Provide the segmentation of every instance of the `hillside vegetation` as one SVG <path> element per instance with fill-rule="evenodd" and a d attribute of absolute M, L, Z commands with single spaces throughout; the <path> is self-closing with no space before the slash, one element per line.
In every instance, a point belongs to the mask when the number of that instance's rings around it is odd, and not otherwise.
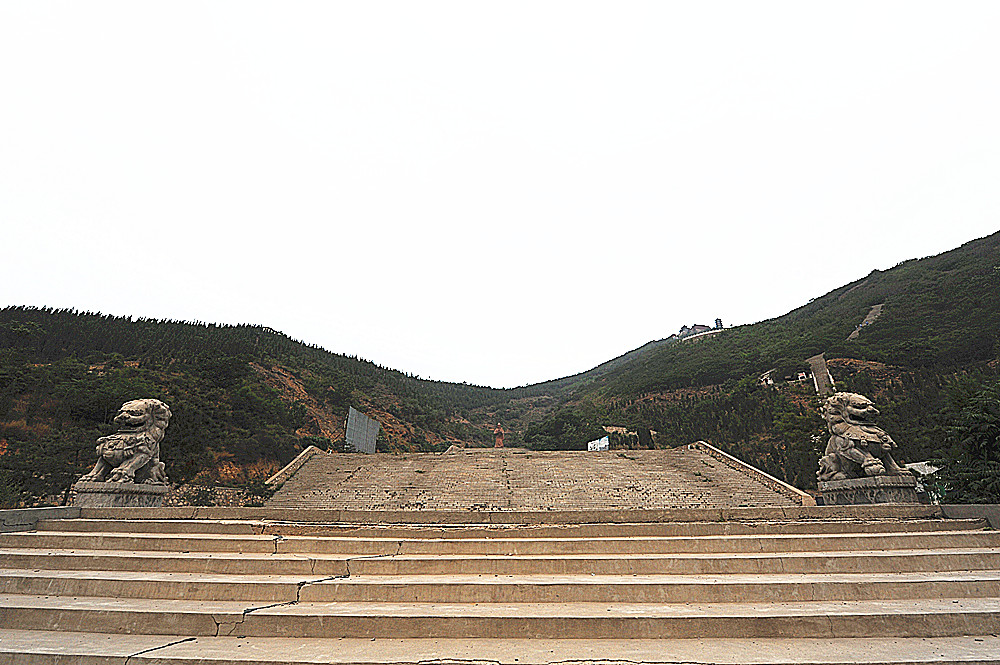
<path fill-rule="evenodd" d="M 937 256 L 905 262 L 841 287 L 779 318 L 737 328 L 697 341 L 657 346 L 637 361 L 582 386 L 573 400 L 527 431 L 526 440 L 568 443 L 582 434 L 596 434 L 599 425 L 612 419 L 632 430 L 655 429 L 659 445 L 677 445 L 696 439 L 707 440 L 787 481 L 804 488 L 815 487 L 814 471 L 827 437 L 812 384 L 761 386 L 756 379 L 774 367 L 804 367 L 806 358 L 823 352 L 830 360 L 837 388 L 865 393 L 876 399 L 882 411 L 882 423 L 901 445 L 900 456 L 910 462 L 945 457 L 950 447 L 947 429 L 966 399 L 996 382 L 1000 343 L 1000 232 Z M 885 304 L 882 315 L 854 340 L 846 340 L 875 304 Z"/>
<path fill-rule="evenodd" d="M 296 341 L 268 328 L 151 320 L 45 308 L 11 307 L 0 310 L 0 500 L 6 504 L 60 501 L 72 481 L 93 464 L 95 439 L 111 431 L 110 420 L 120 403 L 136 397 L 156 397 L 170 404 L 174 414 L 162 452 L 172 480 L 216 484 L 257 483 L 308 445 L 338 449 L 349 405 L 383 422 L 380 450 L 440 451 L 453 443 L 490 446 L 492 426 L 499 420 L 511 431 L 507 442 L 538 448 L 580 449 L 612 424 L 636 435 L 612 434 L 618 445 L 667 446 L 705 439 L 802 488 L 814 487 L 815 464 L 826 438 L 811 383 L 759 386 L 759 375 L 774 368 L 780 374 L 805 365 L 805 358 L 825 352 L 838 387 L 870 394 L 883 410 L 883 425 L 901 445 L 900 456 L 909 461 L 948 456 L 955 446 L 950 430 L 973 399 L 996 382 L 1000 343 L 1000 232 L 940 255 L 907 262 L 844 286 L 781 317 L 692 341 L 658 340 L 576 376 L 509 390 L 425 380 Z M 883 314 L 854 340 L 846 340 L 873 305 L 885 303 Z"/>
<path fill-rule="evenodd" d="M 31 498 L 62 492 L 94 460 L 95 438 L 111 432 L 110 420 L 121 403 L 141 395 L 167 401 L 174 414 L 162 452 L 173 481 L 241 482 L 267 475 L 292 459 L 305 445 L 335 446 L 341 441 L 348 407 L 352 405 L 379 418 L 386 425 L 383 446 L 396 449 L 441 450 L 451 440 L 486 442 L 487 430 L 464 421 L 459 413 L 492 403 L 503 391 L 470 386 L 423 381 L 369 362 L 327 352 L 259 326 L 226 326 L 126 318 L 48 309 L 13 307 L 0 310 L 0 449 L 8 486 Z"/>
<path fill-rule="evenodd" d="M 751 325 L 737 327 L 693 345 L 677 344 L 654 349 L 642 363 L 632 363 L 605 384 L 604 391 L 612 395 L 632 395 L 657 390 L 722 383 L 727 380 L 761 373 L 787 359 L 801 360 L 822 352 L 829 357 L 850 357 L 909 367 L 958 367 L 996 359 L 1000 329 L 1000 232 L 938 256 L 908 261 L 886 271 L 874 271 L 866 277 L 833 291 L 781 317 Z M 874 304 L 885 303 L 884 314 L 855 341 L 846 340 Z"/>

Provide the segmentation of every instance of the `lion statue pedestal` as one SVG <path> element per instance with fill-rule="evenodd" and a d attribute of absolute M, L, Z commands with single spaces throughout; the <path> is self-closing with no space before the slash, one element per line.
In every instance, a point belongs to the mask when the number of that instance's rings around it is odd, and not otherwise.
<path fill-rule="evenodd" d="M 894 504 L 906 504 L 919 503 L 916 491 L 916 479 L 912 476 L 878 476 L 836 481 L 818 481 L 818 488 L 822 494 L 824 505 Z"/>
<path fill-rule="evenodd" d="M 891 451 L 898 446 L 886 432 L 873 423 L 879 412 L 868 398 L 860 394 L 840 392 L 828 398 L 824 404 L 823 413 L 831 435 L 817 472 L 818 488 L 822 494 L 825 505 L 844 505 L 886 503 L 917 503 L 916 480 L 908 470 L 899 466 L 891 456 Z"/>
<path fill-rule="evenodd" d="M 160 445 L 171 416 L 170 408 L 163 402 L 153 399 L 140 399 L 124 403 L 113 421 L 119 428 L 115 434 L 98 439 L 97 448 L 98 460 L 91 472 L 81 477 L 73 487 L 74 497 L 73 504 L 82 507 L 157 507 L 162 505 L 163 499 L 169 488 L 164 464 L 159 459 Z"/>
<path fill-rule="evenodd" d="M 72 486 L 74 506 L 90 508 L 121 507 L 161 507 L 165 496 L 169 491 L 169 486 L 161 485 L 140 485 L 129 483 L 105 482 L 87 482 L 79 481 Z"/>

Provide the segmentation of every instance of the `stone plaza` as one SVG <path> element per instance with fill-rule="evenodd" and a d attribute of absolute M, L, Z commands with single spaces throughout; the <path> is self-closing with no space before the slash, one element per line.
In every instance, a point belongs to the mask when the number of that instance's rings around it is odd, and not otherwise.
<path fill-rule="evenodd" d="M 536 451 L 515 448 L 457 449 L 442 454 L 327 454 L 314 449 L 292 464 L 294 473 L 280 474 L 283 484 L 267 505 L 274 508 L 311 509 L 434 511 L 599 511 L 689 508 L 724 508 L 799 505 L 814 502 L 809 495 L 783 483 L 702 442 L 670 450 Z"/>

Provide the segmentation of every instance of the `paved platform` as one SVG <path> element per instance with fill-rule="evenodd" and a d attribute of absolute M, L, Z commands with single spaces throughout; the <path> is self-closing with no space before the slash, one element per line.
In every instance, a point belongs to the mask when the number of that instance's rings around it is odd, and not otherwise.
<path fill-rule="evenodd" d="M 777 483 L 757 470 L 712 456 L 703 449 L 688 446 L 666 450 L 558 451 L 531 451 L 523 449 L 465 449 L 450 453 L 380 454 L 314 454 L 283 485 L 268 502 L 268 507 L 306 509 L 431 511 L 545 511 L 557 507 L 570 507 L 574 510 L 622 510 L 744 508 L 801 505 L 803 497 L 776 489 Z"/>

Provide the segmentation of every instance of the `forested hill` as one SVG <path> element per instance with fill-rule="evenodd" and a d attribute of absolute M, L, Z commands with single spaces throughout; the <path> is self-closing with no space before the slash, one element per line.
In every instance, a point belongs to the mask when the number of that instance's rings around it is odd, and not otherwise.
<path fill-rule="evenodd" d="M 904 459 L 923 459 L 944 453 L 947 424 L 962 400 L 995 380 L 1000 349 L 1000 232 L 940 255 L 907 262 L 844 286 L 781 317 L 691 341 L 658 340 L 579 375 L 510 390 L 429 381 L 299 342 L 268 328 L 151 320 L 43 308 L 11 307 L 0 310 L 0 477 L 0 500 L 9 503 L 61 492 L 94 461 L 94 441 L 111 430 L 110 419 L 121 402 L 138 397 L 162 398 L 174 410 L 163 452 L 172 480 L 239 484 L 264 477 L 309 444 L 335 449 L 342 443 L 347 407 L 354 406 L 384 423 L 381 450 L 441 451 L 454 442 L 489 446 L 493 424 L 501 420 L 510 432 L 509 442 L 539 448 L 580 448 L 615 425 L 637 435 L 615 435 L 617 445 L 665 446 L 706 439 L 801 487 L 810 487 L 824 434 L 811 384 L 784 384 L 780 378 L 805 368 L 805 358 L 825 352 L 839 388 L 869 393 L 883 408 L 885 425 L 901 443 Z M 847 341 L 872 305 L 885 304 L 881 317 Z M 758 378 L 770 369 L 779 380 L 776 386 L 758 386 Z"/>
<path fill-rule="evenodd" d="M 882 411 L 882 422 L 900 444 L 900 457 L 908 461 L 944 458 L 954 453 L 953 425 L 967 402 L 977 394 L 996 385 L 1000 355 L 1000 236 L 999 232 L 937 256 L 911 260 L 843 286 L 783 316 L 696 340 L 648 346 L 639 357 L 580 384 L 571 399 L 537 423 L 526 426 L 525 439 L 531 446 L 574 446 L 604 432 L 603 426 L 611 423 L 638 433 L 638 438 L 657 445 L 677 445 L 703 438 L 802 488 L 815 487 L 814 472 L 826 435 L 812 381 L 786 383 L 782 379 L 808 370 L 807 358 L 823 352 L 829 361 L 837 389 L 861 391 L 875 399 Z M 848 341 L 874 305 L 883 305 L 881 316 Z M 761 376 L 770 369 L 776 385 L 760 385 Z M 1000 446 L 998 442 L 997 488 L 1000 493 Z"/>
<path fill-rule="evenodd" d="M 715 384 L 791 364 L 803 365 L 803 360 L 818 353 L 916 368 L 953 368 L 996 359 L 1000 340 L 1000 232 L 937 256 L 906 261 L 887 271 L 874 270 L 867 277 L 837 289 L 779 318 L 735 328 L 695 344 L 664 345 L 651 351 L 641 362 L 630 364 L 605 381 L 605 391 L 616 396 L 630 396 L 656 390 Z M 855 340 L 846 340 L 875 304 L 885 304 L 884 313 Z"/>
<path fill-rule="evenodd" d="M 170 405 L 174 414 L 162 452 L 174 481 L 242 482 L 271 473 L 309 444 L 327 448 L 341 444 L 349 405 L 378 418 L 386 427 L 379 447 L 392 450 L 442 450 L 453 441 L 487 444 L 492 428 L 487 421 L 470 423 L 463 414 L 520 396 L 526 390 L 504 390 L 423 380 L 356 358 L 335 354 L 260 326 L 231 326 L 131 318 L 44 308 L 10 307 L 0 310 L 0 451 L 8 482 L 33 495 L 58 492 L 92 463 L 95 438 L 110 432 L 109 420 L 122 402 L 141 396 L 159 398 Z"/>

